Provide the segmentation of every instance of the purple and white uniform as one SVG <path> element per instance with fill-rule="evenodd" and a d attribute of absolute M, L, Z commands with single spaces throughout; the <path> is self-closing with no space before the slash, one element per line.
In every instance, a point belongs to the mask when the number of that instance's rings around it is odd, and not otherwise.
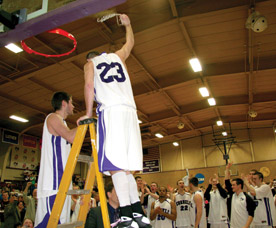
<path fill-rule="evenodd" d="M 54 202 L 60 183 L 68 158 L 71 149 L 71 145 L 65 139 L 60 136 L 54 136 L 48 131 L 47 122 L 48 117 L 53 114 L 49 114 L 46 118 L 44 123 L 42 140 L 42 144 L 40 166 L 38 183 L 37 188 L 37 196 L 38 200 L 36 213 L 35 226 L 37 228 L 42 228 L 46 227 L 49 219 Z M 63 210 L 60 217 L 60 224 L 70 222 L 70 217 L 71 201 L 70 196 L 67 197 L 64 204 Z M 64 121 L 65 125 L 67 123 Z"/>
<path fill-rule="evenodd" d="M 136 108 L 129 76 L 125 67 L 119 56 L 113 53 L 109 54 L 104 53 L 92 59 L 94 66 L 94 85 L 95 99 L 98 104 L 97 110 L 98 120 L 98 126 L 97 130 L 98 140 L 98 160 L 100 171 L 109 174 L 108 171 L 125 170 L 142 170 L 142 158 L 143 160 L 141 137 Z"/>

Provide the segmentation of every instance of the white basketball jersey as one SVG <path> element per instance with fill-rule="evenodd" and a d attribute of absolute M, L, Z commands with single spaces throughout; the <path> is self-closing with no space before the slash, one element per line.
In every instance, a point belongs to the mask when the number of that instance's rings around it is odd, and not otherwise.
<path fill-rule="evenodd" d="M 176 226 L 176 227 L 189 226 L 190 226 L 191 222 L 190 221 L 190 213 L 191 197 L 189 193 L 186 192 L 182 195 L 176 192 L 175 199 L 176 207 L 177 211 Z"/>
<path fill-rule="evenodd" d="M 106 108 L 117 105 L 125 105 L 136 109 L 130 79 L 127 71 L 123 63 L 118 55 L 113 53 L 108 54 L 104 53 L 99 56 L 93 58 L 92 61 L 94 65 L 94 85 L 95 99 L 98 104 L 97 111 L 101 111 Z"/>
<path fill-rule="evenodd" d="M 276 225 L 276 212 L 275 207 L 274 200 L 271 189 L 269 185 L 264 184 L 259 187 L 255 188 L 256 194 L 255 198 L 254 196 L 254 201 L 256 202 L 257 206 L 254 215 L 253 224 L 257 226 L 266 226 L 264 225 L 271 227 Z"/>
<path fill-rule="evenodd" d="M 226 199 L 223 198 L 220 194 L 218 189 L 217 189 L 210 192 L 210 199 L 209 203 L 210 207 L 209 210 L 208 223 L 213 224 L 223 224 L 228 223 L 228 219 L 227 206 Z"/>
<path fill-rule="evenodd" d="M 197 211 L 196 205 L 194 201 L 194 196 L 198 194 L 202 197 L 202 214 L 199 226 L 199 228 L 206 228 L 207 226 L 206 218 L 206 214 L 204 202 L 204 195 L 202 191 L 200 189 L 192 194 L 191 203 L 191 208 L 190 212 L 191 224 L 193 228 L 195 224 L 196 215 L 196 211 Z"/>
<path fill-rule="evenodd" d="M 37 189 L 37 198 L 47 197 L 56 194 L 58 190 L 60 183 L 67 161 L 70 151 L 71 147 L 70 143 L 60 136 L 55 136 L 51 134 L 48 130 L 47 125 L 47 121 L 48 117 L 53 114 L 49 114 L 46 118 L 44 123 L 42 140 L 42 144 L 40 166 L 39 175 Z M 66 122 L 64 121 L 64 122 L 66 126 Z"/>
<path fill-rule="evenodd" d="M 154 227 L 157 228 L 173 228 L 174 226 L 174 221 L 173 221 L 169 219 L 164 216 L 158 214 L 156 217 Z M 159 200 L 157 200 L 156 199 L 155 204 L 154 208 L 160 207 L 165 213 L 170 214 L 171 214 L 171 200 L 169 199 L 167 199 L 163 202 L 161 204 Z"/>

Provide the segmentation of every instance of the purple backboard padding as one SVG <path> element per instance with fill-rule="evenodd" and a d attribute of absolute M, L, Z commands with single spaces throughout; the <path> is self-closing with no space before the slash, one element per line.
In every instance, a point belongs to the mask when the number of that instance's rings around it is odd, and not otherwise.
<path fill-rule="evenodd" d="M 76 1 L 37 17 L 29 20 L 21 24 L 18 24 L 15 29 L 0 34 L 0 48 L 10 43 L 14 43 L 28 38 L 49 30 L 54 29 L 60 26 L 77 20 L 82 18 L 102 11 L 111 8 L 123 3 L 127 0 L 76 0 Z"/>

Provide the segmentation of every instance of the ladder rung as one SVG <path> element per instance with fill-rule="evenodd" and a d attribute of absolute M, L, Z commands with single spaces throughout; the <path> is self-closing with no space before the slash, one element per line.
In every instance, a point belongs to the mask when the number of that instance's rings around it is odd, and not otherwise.
<path fill-rule="evenodd" d="M 93 157 L 92 156 L 84 155 L 79 155 L 78 158 L 78 162 L 89 163 L 94 161 Z"/>
<path fill-rule="evenodd" d="M 83 225 L 83 221 L 77 221 L 73 222 L 64 224 L 60 224 L 56 227 L 61 228 L 72 228 L 76 227 L 81 226 Z"/>
<path fill-rule="evenodd" d="M 67 191 L 67 195 L 87 195 L 91 193 L 91 191 L 89 190 L 80 189 L 76 190 L 69 190 Z"/>

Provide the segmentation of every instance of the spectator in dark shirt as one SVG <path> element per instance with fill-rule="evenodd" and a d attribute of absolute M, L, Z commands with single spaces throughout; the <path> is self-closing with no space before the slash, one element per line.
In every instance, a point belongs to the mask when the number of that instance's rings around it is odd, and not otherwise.
<path fill-rule="evenodd" d="M 5 191 L 3 191 L 2 194 L 3 199 L 0 202 L 0 214 L 1 224 L 5 223 L 4 222 L 4 211 L 5 207 L 9 204 L 9 192 Z"/>
<path fill-rule="evenodd" d="M 20 219 L 21 223 L 23 223 L 26 211 L 25 208 L 24 202 L 20 201 L 19 200 L 17 205 L 20 215 L 21 218 Z"/>
<path fill-rule="evenodd" d="M 112 183 L 111 183 L 107 185 L 105 190 L 108 201 L 108 212 L 109 214 L 110 224 L 114 224 L 114 223 L 118 222 L 119 218 L 119 203 L 118 198 L 113 185 Z M 104 228 L 103 223 L 101 209 L 100 207 L 96 207 L 91 209 L 90 210 L 87 217 L 86 221 L 85 228 Z"/>

